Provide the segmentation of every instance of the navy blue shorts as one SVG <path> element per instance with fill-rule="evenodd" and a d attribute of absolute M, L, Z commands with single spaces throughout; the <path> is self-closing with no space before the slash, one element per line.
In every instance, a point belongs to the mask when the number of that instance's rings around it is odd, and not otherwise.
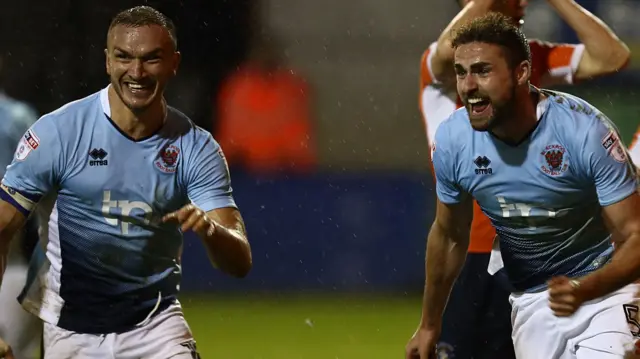
<path fill-rule="evenodd" d="M 499 272 L 494 276 L 488 274 L 487 270 L 490 254 L 469 253 L 464 267 L 453 288 L 443 319 L 441 339 L 439 346 L 442 354 L 438 358 L 455 359 L 516 359 L 511 338 L 511 307 L 509 303 L 509 294 L 504 277 Z"/>

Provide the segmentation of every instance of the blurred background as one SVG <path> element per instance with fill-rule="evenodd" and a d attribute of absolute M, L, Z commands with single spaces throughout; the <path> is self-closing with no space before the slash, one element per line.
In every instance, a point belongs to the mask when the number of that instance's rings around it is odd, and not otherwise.
<path fill-rule="evenodd" d="M 222 0 L 93 2 L 73 0 L 0 1 L 0 51 L 2 55 L 1 85 L 6 94 L 30 104 L 41 114 L 107 86 L 103 51 L 109 19 L 119 10 L 146 3 L 169 15 L 176 23 L 183 62 L 177 79 L 169 86 L 169 103 L 186 113 L 220 142 L 230 163 L 235 196 L 246 222 L 254 255 L 254 271 L 243 281 L 226 277 L 212 268 L 197 237 L 185 238 L 183 302 L 203 358 L 265 359 L 278 358 L 398 358 L 419 321 L 425 240 L 432 219 L 434 198 L 424 127 L 418 107 L 420 57 L 460 8 L 453 0 L 320 0 Z M 633 60 L 624 73 L 583 84 L 568 90 L 595 104 L 616 122 L 628 143 L 640 121 L 636 89 L 640 84 L 640 29 L 635 21 L 640 17 L 640 2 L 633 0 L 580 0 L 581 4 L 599 16 L 632 48 Z M 575 36 L 543 0 L 533 0 L 527 10 L 525 33 L 529 36 L 557 42 L 576 42 Z"/>

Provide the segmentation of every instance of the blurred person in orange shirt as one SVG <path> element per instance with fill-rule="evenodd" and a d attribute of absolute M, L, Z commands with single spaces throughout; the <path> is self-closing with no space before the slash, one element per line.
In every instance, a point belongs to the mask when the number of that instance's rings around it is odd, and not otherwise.
<path fill-rule="evenodd" d="M 443 320 L 443 326 L 439 350 L 442 357 L 455 355 L 455 359 L 482 358 L 515 358 L 511 339 L 510 306 L 508 302 L 509 291 L 501 277 L 505 274 L 500 272 L 494 276 L 487 271 L 496 230 L 474 201 L 474 213 L 467 261 L 452 291 Z M 572 0 L 546 0 L 556 12 L 575 32 L 582 43 L 576 44 L 553 43 L 529 39 L 533 66 L 531 80 L 532 85 L 546 87 L 563 84 L 569 84 L 616 72 L 625 67 L 631 57 L 628 48 L 602 21 Z M 431 44 L 422 56 L 420 66 L 420 108 L 425 125 L 428 141 L 431 147 L 438 126 L 462 105 L 456 91 L 453 67 L 453 50 L 451 46 L 451 32 L 467 21 L 493 11 L 500 12 L 511 17 L 518 24 L 523 25 L 527 0 L 456 0 L 463 8 L 444 30 L 437 41 Z"/>
<path fill-rule="evenodd" d="M 256 37 L 248 60 L 229 76 L 223 84 L 217 101 L 218 121 L 214 127 L 218 141 L 223 149 L 231 167 L 240 167 L 253 173 L 294 172 L 305 173 L 315 169 L 317 161 L 314 146 L 308 83 L 302 77 L 289 67 L 285 66 L 281 56 L 281 48 L 273 37 L 261 34 Z"/>

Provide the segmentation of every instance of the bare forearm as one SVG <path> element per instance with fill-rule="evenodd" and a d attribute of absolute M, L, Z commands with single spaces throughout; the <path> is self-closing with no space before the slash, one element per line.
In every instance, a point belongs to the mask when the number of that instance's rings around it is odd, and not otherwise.
<path fill-rule="evenodd" d="M 425 328 L 439 327 L 446 304 L 453 285 L 466 259 L 468 244 L 468 234 L 465 240 L 460 240 L 456 241 L 448 237 L 437 223 L 434 223 L 429 234 L 427 245 L 427 251 L 425 267 L 426 275 L 426 280 L 423 298 L 423 309 L 421 326 Z"/>
<path fill-rule="evenodd" d="M 585 50 L 592 58 L 604 66 L 609 66 L 613 68 L 621 68 L 628 59 L 629 49 L 615 34 L 607 25 L 595 16 L 572 0 L 548 0 L 550 4 L 567 24 L 575 31 L 578 38 L 585 46 Z"/>
<path fill-rule="evenodd" d="M 452 32 L 466 23 L 489 12 L 493 5 L 493 0 L 472 0 L 457 15 L 442 32 L 438 40 L 436 54 L 432 60 L 432 70 L 435 76 L 439 81 L 443 81 L 449 78 L 452 78 L 454 74 L 453 69 L 453 65 L 454 51 L 452 47 Z"/>
<path fill-rule="evenodd" d="M 616 243 L 617 248 L 610 263 L 580 279 L 580 288 L 586 301 L 602 297 L 619 289 L 639 279 L 640 277 L 640 256 L 637 255 L 640 251 L 640 232 L 631 236 L 625 241 L 621 243 Z"/>
<path fill-rule="evenodd" d="M 249 272 L 252 266 L 251 249 L 244 231 L 235 229 L 230 229 L 218 224 L 213 234 L 205 236 L 201 238 L 207 250 L 210 260 L 221 270 L 231 275 L 238 277 L 245 277 Z"/>

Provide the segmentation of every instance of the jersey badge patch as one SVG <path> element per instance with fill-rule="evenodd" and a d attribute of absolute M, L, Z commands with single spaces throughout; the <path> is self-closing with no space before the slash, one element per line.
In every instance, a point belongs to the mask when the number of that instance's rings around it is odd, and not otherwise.
<path fill-rule="evenodd" d="M 565 157 L 565 153 L 566 151 L 564 147 L 558 144 L 553 144 L 545 147 L 541 154 L 544 158 L 544 162 L 541 166 L 541 170 L 545 173 L 552 176 L 557 176 L 561 174 L 567 170 L 569 165 L 568 161 Z"/>
<path fill-rule="evenodd" d="M 180 149 L 173 145 L 168 145 L 163 148 L 160 152 L 158 157 L 155 162 L 156 167 L 161 171 L 165 173 L 175 173 L 179 161 L 180 153 Z"/>

